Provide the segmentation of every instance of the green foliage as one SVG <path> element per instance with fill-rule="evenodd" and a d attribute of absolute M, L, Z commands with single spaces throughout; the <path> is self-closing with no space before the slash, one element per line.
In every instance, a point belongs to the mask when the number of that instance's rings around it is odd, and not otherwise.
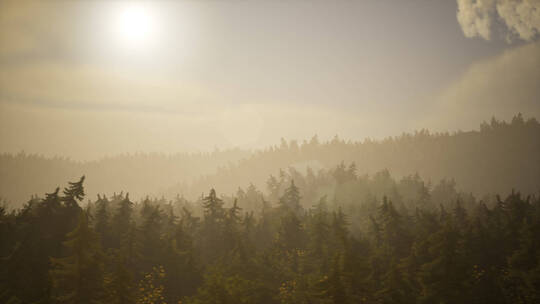
<path fill-rule="evenodd" d="M 98 303 L 103 297 L 103 255 L 99 240 L 99 235 L 93 231 L 88 222 L 87 214 L 82 210 L 79 215 L 78 225 L 74 230 L 67 234 L 67 240 L 63 243 L 69 253 L 67 256 L 58 258 L 51 258 L 52 268 L 50 272 L 52 283 L 52 289 L 51 296 L 54 302 L 61 303 Z"/>
<path fill-rule="evenodd" d="M 259 191 L 254 185 L 236 191 L 237 196 L 218 195 L 215 190 L 193 202 L 180 197 L 172 201 L 147 197 L 140 201 L 131 201 L 127 193 L 113 194 L 110 198 L 100 195 L 83 208 L 79 207 L 84 195 L 83 180 L 71 184 L 61 193 L 59 188 L 42 199 L 34 197 L 21 209 L 12 212 L 0 208 L 0 303 L 112 303 L 125 304 L 148 303 L 315 303 L 538 303 L 540 286 L 540 199 L 534 196 L 525 198 L 514 191 L 504 198 L 487 196 L 480 203 L 471 195 L 458 192 L 453 181 L 444 180 L 433 187 L 414 174 L 395 181 L 386 169 L 370 177 L 358 175 L 355 166 L 342 163 L 332 170 L 301 173 L 295 170 L 281 171 L 278 178 L 269 178 L 269 195 Z"/>

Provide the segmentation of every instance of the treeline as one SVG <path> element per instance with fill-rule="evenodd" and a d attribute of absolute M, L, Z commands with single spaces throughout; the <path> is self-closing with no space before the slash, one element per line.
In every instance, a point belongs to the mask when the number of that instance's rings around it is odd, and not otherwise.
<path fill-rule="evenodd" d="M 495 119 L 481 124 L 479 131 L 448 133 L 431 133 L 426 130 L 385 139 L 380 141 L 367 139 L 361 142 L 347 141 L 336 137 L 329 141 L 321 143 L 315 135 L 311 140 L 302 142 L 282 140 L 281 144 L 254 153 L 251 157 L 240 160 L 235 166 L 220 167 L 216 174 L 208 174 L 198 179 L 193 183 L 170 188 L 166 194 L 182 193 L 193 196 L 206 190 L 207 185 L 214 185 L 226 193 L 232 193 L 237 186 L 251 182 L 260 188 L 264 187 L 268 175 L 276 173 L 274 168 L 289 168 L 304 169 L 309 166 L 316 171 L 321 168 L 332 168 L 342 160 L 348 163 L 355 162 L 360 174 L 373 174 L 386 167 L 394 176 L 403 177 L 415 171 L 426 180 L 436 181 L 446 178 L 452 178 L 459 182 L 458 189 L 480 195 L 489 193 L 510 192 L 512 188 L 516 188 L 527 194 L 537 193 L 540 189 L 540 123 L 534 118 L 525 120 L 520 113 L 509 122 L 500 121 Z"/>
<path fill-rule="evenodd" d="M 540 200 L 537 196 L 524 197 L 514 191 L 504 198 L 477 200 L 473 195 L 456 192 L 453 181 L 444 180 L 433 187 L 414 174 L 396 181 L 385 171 L 370 176 L 358 175 L 354 163 L 344 163 L 330 170 L 302 174 L 293 170 L 267 180 L 267 196 L 252 185 L 230 196 L 219 196 L 214 189 L 192 201 L 179 196 L 172 200 L 148 198 L 134 202 L 127 193 L 97 196 L 97 200 L 84 203 L 84 178 L 46 195 L 42 198 L 34 197 L 19 210 L 0 209 L 0 256 L 1 265 L 0 302 L 11 303 L 538 303 L 540 298 Z"/>
<path fill-rule="evenodd" d="M 15 208 L 21 207 L 20 203 L 25 201 L 32 195 L 46 192 L 67 180 L 72 180 L 84 174 L 93 177 L 87 181 L 88 189 L 98 189 L 102 192 L 111 193 L 120 189 L 131 189 L 133 197 L 143 197 L 148 194 L 155 194 L 172 185 L 189 183 L 193 178 L 201 175 L 214 174 L 218 167 L 225 166 L 230 163 L 234 163 L 241 159 L 249 156 L 251 152 L 237 149 L 219 150 L 206 153 L 180 153 L 171 155 L 160 153 L 145 153 L 125 154 L 107 157 L 92 161 L 77 161 L 67 158 L 60 157 L 48 158 L 41 155 L 24 153 L 12 154 L 6 153 L 0 154 L 0 198 L 7 201 Z M 90 191 L 89 195 L 95 198 L 96 192 Z"/>
<path fill-rule="evenodd" d="M 150 154 L 122 155 L 89 162 L 76 162 L 64 159 L 50 159 L 34 155 L 23 154 L 15 155 L 6 154 L 0 155 L 0 197 L 10 202 L 13 207 L 19 207 L 18 203 L 26 201 L 30 194 L 44 193 L 59 184 L 85 174 L 91 177 L 87 182 L 90 197 L 95 197 L 98 191 L 108 193 L 128 188 L 133 198 L 139 199 L 148 194 L 173 196 L 179 193 L 190 199 L 196 198 L 212 184 L 223 193 L 233 194 L 239 185 L 246 185 L 250 182 L 262 190 L 270 173 L 277 176 L 276 168 L 292 167 L 300 171 L 310 167 L 315 171 L 334 167 L 342 160 L 348 163 L 355 162 L 359 173 L 372 175 L 383 168 L 387 168 L 398 179 L 415 171 L 426 180 L 437 181 L 447 177 L 459 181 L 458 189 L 478 195 L 503 192 L 508 193 L 514 187 L 526 194 L 536 193 L 540 188 L 540 125 L 535 118 L 526 119 L 517 114 L 509 123 L 494 119 L 488 123 L 483 123 L 477 131 L 449 133 L 431 133 L 425 130 L 381 140 L 366 140 L 359 142 L 346 141 L 337 137 L 331 140 L 322 142 L 316 136 L 304 142 L 282 140 L 282 144 L 255 151 L 231 150 L 208 153 L 170 155 Z"/>

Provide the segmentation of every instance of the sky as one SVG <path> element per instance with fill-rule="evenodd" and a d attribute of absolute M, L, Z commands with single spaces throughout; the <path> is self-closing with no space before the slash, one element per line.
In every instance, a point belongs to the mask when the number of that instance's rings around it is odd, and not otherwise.
<path fill-rule="evenodd" d="M 280 138 L 304 140 L 316 134 L 323 140 L 337 135 L 346 139 L 382 138 L 425 128 L 435 131 L 476 130 L 481 122 L 495 117 L 508 120 L 520 111 L 526 117 L 540 117 L 540 0 L 458 0 L 364 1 L 354 0 L 320 1 L 299 0 L 261 1 L 252 0 L 202 1 L 0 1 L 0 152 L 24 152 L 86 160 L 128 152 L 190 152 L 229 148 L 259 148 L 279 143 Z"/>

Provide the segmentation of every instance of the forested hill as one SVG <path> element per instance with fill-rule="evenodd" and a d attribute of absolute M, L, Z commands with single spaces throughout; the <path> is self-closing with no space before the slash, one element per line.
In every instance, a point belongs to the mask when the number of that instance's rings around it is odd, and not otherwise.
<path fill-rule="evenodd" d="M 283 168 L 292 175 L 297 171 L 304 172 L 309 167 L 315 171 L 322 168 L 332 168 L 342 162 L 355 164 L 359 175 L 368 174 L 372 175 L 385 169 L 389 170 L 394 177 L 400 178 L 417 173 L 425 180 L 437 183 L 443 179 L 455 179 L 460 190 L 481 195 L 488 193 L 510 193 L 513 188 L 518 189 L 527 194 L 536 193 L 540 190 L 540 125 L 536 119 L 524 120 L 521 115 L 516 115 L 510 123 L 493 119 L 488 123 L 482 123 L 479 130 L 453 133 L 431 133 L 425 130 L 386 139 L 381 141 L 365 140 L 361 142 L 345 141 L 336 137 L 329 142 L 319 143 L 316 136 L 304 143 L 282 141 L 281 145 L 254 153 L 250 158 L 241 160 L 238 164 L 227 168 L 220 168 L 218 173 L 200 178 L 188 188 L 177 187 L 170 189 L 168 194 L 180 193 L 196 195 L 204 192 L 208 185 L 212 185 L 226 193 L 236 191 L 239 183 L 247 186 L 250 182 L 261 189 L 265 189 L 270 174 L 277 176 L 281 174 L 277 168 Z"/>
<path fill-rule="evenodd" d="M 307 166 L 314 170 L 333 168 L 343 161 L 347 163 L 355 162 L 358 175 L 373 174 L 387 168 L 396 178 L 418 173 L 423 179 L 435 183 L 444 178 L 454 178 L 460 190 L 481 195 L 488 193 L 508 193 L 515 188 L 526 194 L 540 191 L 540 125 L 535 118 L 525 119 L 518 114 L 509 122 L 495 120 L 481 124 L 479 130 L 451 133 L 431 133 L 425 130 L 377 141 L 367 139 L 361 142 L 346 141 L 336 137 L 332 141 L 320 142 L 315 135 L 311 140 L 300 142 L 282 140 L 282 144 L 253 152 L 239 150 L 217 151 L 205 154 L 181 154 L 173 156 L 160 154 L 146 154 L 124 155 L 88 162 L 78 162 L 57 158 L 51 159 L 33 155 L 22 154 L 14 155 L 4 154 L 0 156 L 0 196 L 16 207 L 27 201 L 31 194 L 45 192 L 68 180 L 87 174 L 87 194 L 92 198 L 98 193 L 110 193 L 124 189 L 129 191 L 135 199 L 147 194 L 159 196 L 163 194 L 170 196 L 179 193 L 189 197 L 198 196 L 212 186 L 224 193 L 235 193 L 239 185 L 247 186 L 250 182 L 263 191 L 271 174 L 278 177 L 280 168 L 290 171 L 304 172 Z"/>

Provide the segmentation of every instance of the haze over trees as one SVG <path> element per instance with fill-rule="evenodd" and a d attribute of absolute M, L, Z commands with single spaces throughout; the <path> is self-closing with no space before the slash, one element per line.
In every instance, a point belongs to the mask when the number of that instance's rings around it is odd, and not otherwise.
<path fill-rule="evenodd" d="M 16 155 L 0 154 L 0 197 L 18 208 L 30 195 L 46 192 L 67 180 L 74 179 L 83 174 L 87 175 L 88 194 L 93 198 L 98 193 L 111 193 L 129 190 L 133 198 L 140 199 L 147 195 L 172 197 L 178 194 L 191 199 L 198 197 L 212 185 L 222 193 L 233 194 L 239 186 L 246 187 L 251 183 L 260 189 L 264 189 L 268 176 L 279 176 L 279 169 L 305 172 L 308 167 L 315 171 L 331 169 L 343 161 L 347 163 L 355 162 L 359 175 L 372 174 L 387 168 L 397 179 L 416 173 L 428 182 L 435 183 L 443 179 L 454 179 L 459 189 L 480 196 L 490 193 L 510 192 L 513 187 L 527 194 L 538 193 L 540 182 L 540 125 L 535 118 L 524 119 L 520 113 L 509 122 L 500 121 L 495 119 L 481 124 L 479 130 L 453 133 L 431 133 L 425 130 L 380 140 L 367 139 L 361 142 L 350 142 L 336 137 L 330 141 L 322 142 L 316 137 L 301 142 L 284 140 L 278 145 L 255 151 L 230 150 L 207 153 L 167 155 L 163 154 L 143 154 L 121 155 L 88 162 L 79 162 L 61 158 L 46 158 L 38 155 L 21 153 Z"/>
<path fill-rule="evenodd" d="M 179 189 L 194 195 L 144 196 L 137 198 L 124 190 L 88 195 L 90 175 L 30 197 L 23 205 L 0 206 L 0 303 L 383 303 L 538 303 L 540 298 L 540 208 L 538 159 L 540 126 L 535 119 L 523 120 L 519 114 L 509 123 L 495 121 L 482 124 L 481 131 L 431 135 L 425 131 L 377 142 L 348 143 L 338 139 L 320 144 L 316 138 L 307 143 L 283 142 L 282 146 L 256 152 L 237 162 L 184 185 L 168 188 L 169 192 Z M 44 176 L 62 176 L 54 168 L 97 168 L 111 174 L 118 165 L 130 174 L 151 166 L 153 161 L 172 162 L 213 160 L 214 164 L 246 152 L 232 151 L 189 156 L 123 156 L 109 162 L 77 163 L 66 160 L 49 160 L 29 155 L 3 156 L 3 161 L 15 162 L 23 169 L 39 164 Z M 148 163 L 134 169 L 125 163 L 148 157 Z M 165 189 L 172 183 L 164 172 Z M 263 182 L 258 181 L 266 171 L 278 172 L 266 175 Z M 35 168 L 19 175 L 28 177 Z M 451 178 L 452 174 L 459 176 L 466 182 Z M 36 185 L 36 179 L 29 178 L 29 185 Z M 433 176 L 445 176 L 435 183 Z M 422 176 L 432 174 L 430 181 Z"/>
<path fill-rule="evenodd" d="M 57 189 L 41 198 L 35 196 L 19 210 L 0 209 L 0 301 L 7 303 L 470 303 L 538 303 L 540 278 L 540 201 L 537 195 L 524 197 L 516 191 L 484 201 L 457 191 L 453 182 L 444 180 L 431 189 L 416 175 L 397 181 L 385 170 L 370 177 L 357 175 L 355 163 L 344 163 L 326 172 L 291 175 L 287 173 L 268 179 L 266 196 L 253 185 L 233 196 L 219 195 L 213 188 L 195 201 L 180 197 L 170 200 L 148 198 L 134 202 L 128 194 L 99 195 L 85 203 L 84 177 L 61 190 Z M 336 183 L 334 196 L 318 196 L 316 192 Z"/>
<path fill-rule="evenodd" d="M 540 304 L 540 0 L 372 1 L 288 1 L 124 1 L 0 0 L 0 304 L 511 304 Z"/>

